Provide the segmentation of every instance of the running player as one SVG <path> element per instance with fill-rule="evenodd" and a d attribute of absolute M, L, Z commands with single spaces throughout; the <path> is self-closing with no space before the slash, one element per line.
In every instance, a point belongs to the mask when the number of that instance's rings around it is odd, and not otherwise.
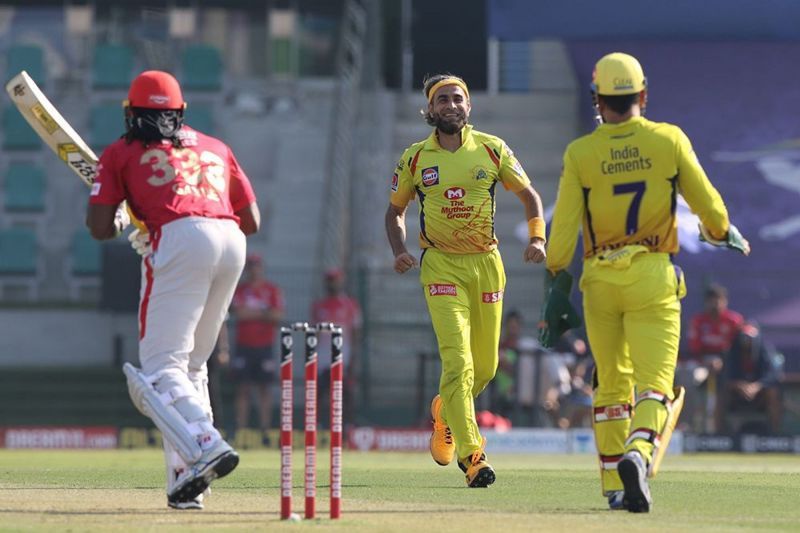
<path fill-rule="evenodd" d="M 420 278 L 437 338 L 442 365 L 439 393 L 432 402 L 434 429 L 431 439 L 431 454 L 439 465 L 448 465 L 455 457 L 469 487 L 486 487 L 495 481 L 495 473 L 486 460 L 485 445 L 476 421 L 474 399 L 494 377 L 497 368 L 503 294 L 506 279 L 494 232 L 495 196 L 497 184 L 515 193 L 524 205 L 529 227 L 530 241 L 524 252 L 524 261 L 539 263 L 545 259 L 545 230 L 541 201 L 520 164 L 506 144 L 499 138 L 475 130 L 467 124 L 471 107 L 468 87 L 462 79 L 446 73 L 425 79 L 424 94 L 428 104 L 423 114 L 427 123 L 435 128 L 428 138 L 412 145 L 402 154 L 392 178 L 390 203 L 386 215 L 386 226 L 389 242 L 395 257 L 393 269 L 402 274 L 418 264 L 416 258 L 409 254 L 405 245 L 405 216 L 408 204 L 415 196 L 419 198 L 421 230 L 419 241 L 422 249 Z"/>
<path fill-rule="evenodd" d="M 238 465 L 239 457 L 214 427 L 207 386 L 207 360 L 211 354 L 245 262 L 245 235 L 258 231 L 260 215 L 249 180 L 226 145 L 183 124 L 185 104 L 178 81 L 165 71 L 145 71 L 133 80 L 125 106 L 126 134 L 104 150 L 100 159 L 97 180 L 91 190 L 86 223 L 95 239 L 113 239 L 123 228 L 114 222 L 117 206 L 124 200 L 149 232 L 150 248 L 143 255 L 139 326 L 139 352 L 141 371 L 127 363 L 124 368 L 131 396 L 138 409 L 153 420 L 162 433 L 166 458 L 168 505 L 176 509 L 202 508 L 202 494 L 213 479 L 226 475 Z"/>
<path fill-rule="evenodd" d="M 547 263 L 549 285 L 542 313 L 543 325 L 540 337 L 546 346 L 552 346 L 566 327 L 562 317 L 572 315 L 568 298 L 571 277 L 566 269 L 571 262 L 580 225 L 583 231 L 584 267 L 580 282 L 587 333 L 596 362 L 596 388 L 594 396 L 594 430 L 600 459 L 602 489 L 612 508 L 626 508 L 632 512 L 648 512 L 652 501 L 646 476 L 655 474 L 683 404 L 683 389 L 672 390 L 680 332 L 680 299 L 686 294 L 682 271 L 672 263 L 672 255 L 678 252 L 676 205 L 679 192 L 701 220 L 703 236 L 710 242 L 749 254 L 749 245 L 730 221 L 721 197 L 706 176 L 685 134 L 677 126 L 649 121 L 642 116 L 647 99 L 646 82 L 640 63 L 631 55 L 616 53 L 601 58 L 595 66 L 592 88 L 600 127 L 568 145 L 551 227 Z M 635 387 L 635 407 L 630 406 Z"/>

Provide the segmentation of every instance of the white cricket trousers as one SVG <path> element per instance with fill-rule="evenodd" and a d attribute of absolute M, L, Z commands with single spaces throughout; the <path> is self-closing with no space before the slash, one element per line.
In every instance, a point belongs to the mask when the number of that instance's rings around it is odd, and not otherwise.
<path fill-rule="evenodd" d="M 153 252 L 142 260 L 142 277 L 139 316 L 139 355 L 143 373 L 148 376 L 167 369 L 178 369 L 190 375 L 194 380 L 206 378 L 207 372 L 206 363 L 212 352 L 244 266 L 246 251 L 246 238 L 234 220 L 198 217 L 188 217 L 175 220 L 154 231 L 152 236 Z"/>

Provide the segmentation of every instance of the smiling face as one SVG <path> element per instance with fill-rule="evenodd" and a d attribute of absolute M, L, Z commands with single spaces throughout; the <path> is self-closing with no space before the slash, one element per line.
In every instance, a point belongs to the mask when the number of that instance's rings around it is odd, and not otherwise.
<path fill-rule="evenodd" d="M 428 110 L 434 121 L 435 126 L 440 132 L 451 135 L 459 132 L 467 123 L 471 107 L 469 99 L 462 88 L 457 85 L 445 85 L 437 90 L 428 106 Z"/>

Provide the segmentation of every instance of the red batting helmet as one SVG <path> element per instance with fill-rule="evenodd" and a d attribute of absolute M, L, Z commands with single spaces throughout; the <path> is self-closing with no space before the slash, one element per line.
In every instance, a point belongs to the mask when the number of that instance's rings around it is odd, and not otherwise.
<path fill-rule="evenodd" d="M 161 71 L 152 70 L 143 72 L 134 79 L 130 87 L 125 107 L 132 107 L 169 110 L 176 109 L 184 109 L 186 105 L 184 101 L 179 83 L 171 74 Z"/>

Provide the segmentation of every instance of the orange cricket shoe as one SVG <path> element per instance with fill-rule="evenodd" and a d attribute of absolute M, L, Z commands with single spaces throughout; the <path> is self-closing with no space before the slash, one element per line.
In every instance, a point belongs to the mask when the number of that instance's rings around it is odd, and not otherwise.
<path fill-rule="evenodd" d="M 442 401 L 441 397 L 437 394 L 434 398 L 431 404 L 431 413 L 433 424 L 433 431 L 430 440 L 430 451 L 433 458 L 436 463 L 442 466 L 447 466 L 452 462 L 455 454 L 455 443 L 450 429 L 440 416 Z"/>
<path fill-rule="evenodd" d="M 484 451 L 487 439 L 483 438 L 481 448 L 477 450 L 470 456 L 458 461 L 458 465 L 465 474 L 467 486 L 473 488 L 480 487 L 487 487 L 495 482 L 496 476 L 492 467 L 487 461 Z"/>

